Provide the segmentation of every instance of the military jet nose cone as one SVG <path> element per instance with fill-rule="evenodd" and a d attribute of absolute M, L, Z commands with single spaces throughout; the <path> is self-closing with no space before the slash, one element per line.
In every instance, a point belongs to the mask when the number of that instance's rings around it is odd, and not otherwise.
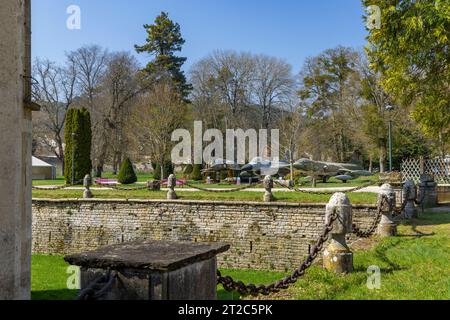
<path fill-rule="evenodd" d="M 294 163 L 293 166 L 295 169 L 300 169 L 304 167 L 304 163 L 300 161 L 298 161 Z"/>
<path fill-rule="evenodd" d="M 253 165 L 249 164 L 245 165 L 241 168 L 241 171 L 252 171 L 253 169 Z"/>

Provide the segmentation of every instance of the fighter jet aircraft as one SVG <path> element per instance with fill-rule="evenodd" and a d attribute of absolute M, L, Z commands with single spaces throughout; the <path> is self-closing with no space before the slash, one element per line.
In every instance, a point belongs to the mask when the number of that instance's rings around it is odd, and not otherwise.
<path fill-rule="evenodd" d="M 201 171 L 204 174 L 211 174 L 220 172 L 225 171 L 240 171 L 241 169 L 239 165 L 233 161 L 224 159 L 216 159 L 211 162 L 207 164 L 207 168 Z"/>
<path fill-rule="evenodd" d="M 362 169 L 360 166 L 353 164 L 336 163 L 315 161 L 307 159 L 300 159 L 294 163 L 293 167 L 297 170 L 299 170 L 313 177 L 322 179 L 325 183 L 330 177 L 335 177 L 335 178 L 344 182 L 345 183 L 349 180 L 355 179 L 361 176 L 370 176 L 373 174 L 370 172 Z"/>
<path fill-rule="evenodd" d="M 247 164 L 241 168 L 241 175 L 247 173 L 251 173 L 255 175 L 261 176 L 265 176 L 267 175 L 283 177 L 290 173 L 290 164 L 285 161 L 273 161 L 265 160 L 261 157 L 257 157 L 253 159 Z"/>

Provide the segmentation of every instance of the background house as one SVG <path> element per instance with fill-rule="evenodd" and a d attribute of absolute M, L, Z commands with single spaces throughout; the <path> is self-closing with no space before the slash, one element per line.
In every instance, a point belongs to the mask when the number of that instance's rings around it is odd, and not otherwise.
<path fill-rule="evenodd" d="M 53 165 L 43 161 L 33 156 L 32 159 L 32 179 L 35 180 L 51 180 L 56 179 L 56 167 Z"/>

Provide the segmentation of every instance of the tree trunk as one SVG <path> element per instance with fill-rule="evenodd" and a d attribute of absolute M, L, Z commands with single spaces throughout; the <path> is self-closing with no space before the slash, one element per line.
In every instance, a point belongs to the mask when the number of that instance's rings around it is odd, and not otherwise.
<path fill-rule="evenodd" d="M 160 175 L 161 181 L 164 180 L 165 176 L 164 178 L 164 158 L 162 158 L 160 159 L 160 163 L 161 177 Z"/>
<path fill-rule="evenodd" d="M 369 157 L 369 170 L 368 168 L 369 172 L 371 172 L 372 174 L 373 170 L 373 157 L 371 154 Z"/>
<path fill-rule="evenodd" d="M 96 166 L 96 173 L 95 173 L 97 178 L 101 178 L 102 177 L 103 169 L 103 165 L 100 164 Z"/>
<path fill-rule="evenodd" d="M 379 160 L 380 168 L 380 173 L 384 173 L 386 170 L 386 166 L 387 150 L 386 146 L 382 145 L 381 147 L 380 145 L 380 156 Z"/>

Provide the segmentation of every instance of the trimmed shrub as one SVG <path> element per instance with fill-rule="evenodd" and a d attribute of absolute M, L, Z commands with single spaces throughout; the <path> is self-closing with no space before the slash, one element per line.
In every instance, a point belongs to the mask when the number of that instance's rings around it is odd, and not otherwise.
<path fill-rule="evenodd" d="M 134 183 L 138 180 L 133 167 L 131 160 L 127 157 L 122 163 L 118 176 L 118 181 L 122 184 L 132 184 Z"/>
<path fill-rule="evenodd" d="M 64 162 L 64 172 L 66 183 L 69 184 L 72 182 L 72 160 L 73 158 L 74 172 L 74 183 L 81 183 L 86 174 L 91 174 L 92 169 L 91 156 L 91 143 L 92 137 L 90 113 L 87 109 L 83 108 L 84 109 L 69 109 L 67 112 L 65 124 L 65 139 Z M 76 136 L 72 136 L 73 132 Z"/>

